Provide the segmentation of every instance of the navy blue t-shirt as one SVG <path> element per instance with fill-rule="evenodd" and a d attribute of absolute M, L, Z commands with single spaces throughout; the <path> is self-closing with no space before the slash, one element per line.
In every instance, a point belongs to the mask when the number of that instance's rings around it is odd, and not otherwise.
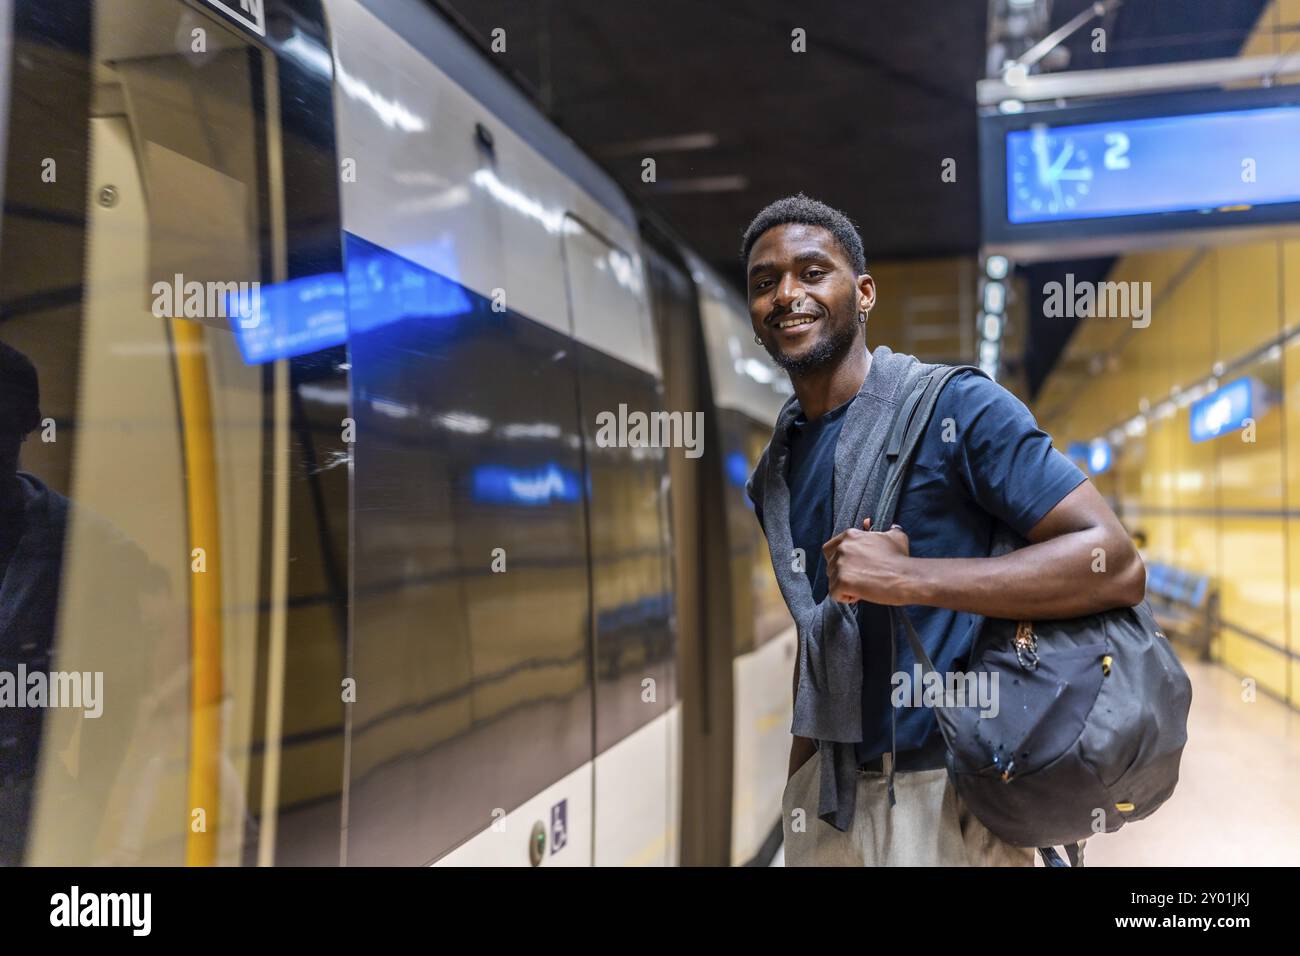
<path fill-rule="evenodd" d="M 918 446 L 894 521 L 908 534 L 912 556 L 931 558 L 988 557 L 996 518 L 1024 536 L 1085 478 L 1081 471 L 1056 449 L 1023 404 L 1002 387 L 982 376 L 962 372 L 947 383 Z M 800 415 L 791 426 L 789 475 L 791 532 L 794 545 L 804 550 L 808 576 L 817 602 L 829 591 L 821 545 L 843 529 L 833 527 L 832 486 L 835 447 L 850 401 L 810 423 Z M 856 746 L 860 763 L 890 750 L 890 662 L 888 610 L 880 605 L 859 603 L 858 618 L 864 644 L 863 741 Z M 963 671 L 980 620 L 975 614 L 911 605 L 906 610 L 938 672 Z M 897 750 L 921 747 L 938 728 L 929 707 L 902 707 L 897 715 Z M 905 641 L 898 641 L 897 669 L 911 675 L 914 659 Z"/>

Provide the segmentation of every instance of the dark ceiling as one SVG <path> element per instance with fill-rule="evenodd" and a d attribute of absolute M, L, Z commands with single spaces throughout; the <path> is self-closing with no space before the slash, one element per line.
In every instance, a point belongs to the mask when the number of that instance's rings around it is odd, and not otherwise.
<path fill-rule="evenodd" d="M 526 88 L 557 124 L 600 162 L 633 197 L 657 212 L 725 274 L 738 279 L 738 239 L 755 212 L 774 198 L 801 190 L 845 210 L 861 228 L 869 260 L 971 254 L 979 248 L 975 82 L 983 76 L 986 56 L 986 0 L 829 0 L 803 5 L 781 0 L 435 0 L 485 46 L 495 27 L 506 29 L 507 51 L 493 57 Z M 1070 69 L 1090 69 L 1235 55 L 1257 19 L 1264 0 L 1129 0 L 1106 18 L 1107 54 L 1091 52 L 1091 24 L 1068 41 Z M 1057 27 L 1091 4 L 1091 0 L 1054 0 L 1050 25 Z M 656 159 L 657 183 L 641 182 L 642 159 Z M 806 30 L 807 53 L 791 52 L 792 29 Z M 956 159 L 956 182 L 944 182 L 940 172 L 945 158 Z"/>
<path fill-rule="evenodd" d="M 1070 51 L 1069 70 L 1126 67 L 1235 56 L 1254 27 L 1267 0 L 1127 0 L 1104 22 L 1107 29 L 1106 53 L 1092 52 L 1091 25 L 1077 33 L 1064 44 Z M 1092 4 L 1093 0 L 1054 0 L 1051 17 L 1053 29 L 1068 21 Z"/>
<path fill-rule="evenodd" d="M 449 4 L 485 39 L 496 26 L 506 29 L 507 51 L 499 57 L 532 88 L 554 121 L 602 164 L 632 196 L 656 210 L 705 257 L 729 275 L 737 274 L 739 237 L 757 211 L 770 200 L 801 190 L 844 210 L 860 225 L 869 259 L 973 253 L 979 242 L 974 85 L 984 62 L 985 6 L 982 0 L 900 0 L 896 2 L 824 2 L 802 6 L 778 0 L 657 0 L 651 3 L 577 0 L 454 0 Z M 675 150 L 652 140 L 706 133 L 713 145 Z M 941 182 L 941 163 L 946 156 L 956 160 L 957 183 Z M 655 157 L 658 183 L 641 182 L 642 159 Z M 791 52 L 792 29 L 806 30 L 807 53 Z"/>

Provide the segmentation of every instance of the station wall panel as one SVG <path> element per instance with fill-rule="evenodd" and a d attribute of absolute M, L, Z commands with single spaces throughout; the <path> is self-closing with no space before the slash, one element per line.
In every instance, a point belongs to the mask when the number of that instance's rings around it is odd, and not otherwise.
<path fill-rule="evenodd" d="M 1213 647 L 1216 658 L 1269 693 L 1300 704 L 1297 655 L 1300 648 L 1300 568 L 1300 527 L 1293 528 L 1292 507 L 1300 498 L 1300 340 L 1285 341 L 1285 335 L 1300 330 L 1300 239 L 1142 252 L 1119 259 L 1107 280 L 1151 283 L 1152 319 L 1147 329 L 1105 318 L 1084 319 L 1062 361 L 1039 393 L 1034 410 L 1059 447 L 1109 436 L 1144 409 L 1149 411 L 1212 375 L 1218 362 L 1227 368 L 1219 384 L 1246 376 L 1254 382 L 1253 427 L 1200 442 L 1191 441 L 1190 411 L 1185 400 L 1171 415 L 1147 417 L 1145 431 L 1127 435 L 1115 448 L 1112 469 L 1092 479 L 1130 529 L 1146 536 L 1145 558 L 1212 576 L 1220 592 L 1223 627 Z"/>

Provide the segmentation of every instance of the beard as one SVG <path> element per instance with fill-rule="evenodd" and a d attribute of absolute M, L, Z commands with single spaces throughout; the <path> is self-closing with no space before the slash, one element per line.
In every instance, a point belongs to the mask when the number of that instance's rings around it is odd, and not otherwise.
<path fill-rule="evenodd" d="M 839 362 L 857 342 L 859 324 L 855 321 L 837 326 L 832 325 L 803 353 L 797 356 L 788 355 L 777 345 L 765 347 L 773 361 L 792 377 L 798 377 L 820 371 Z M 829 315 L 823 321 L 829 322 Z"/>

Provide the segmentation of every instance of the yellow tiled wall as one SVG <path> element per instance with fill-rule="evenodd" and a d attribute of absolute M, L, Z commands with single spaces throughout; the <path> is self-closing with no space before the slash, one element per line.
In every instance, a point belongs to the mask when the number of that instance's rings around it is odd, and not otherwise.
<path fill-rule="evenodd" d="M 1191 442 L 1188 407 L 1148 423 L 1146 434 L 1127 438 L 1117 450 L 1111 470 L 1093 479 L 1131 529 L 1146 532 L 1148 558 L 1212 576 L 1220 589 L 1223 626 L 1213 652 L 1224 665 L 1257 681 L 1259 687 L 1300 706 L 1300 335 L 1288 341 L 1286 335 L 1300 331 L 1300 238 L 1137 253 L 1118 259 L 1109 280 L 1151 281 L 1154 304 L 1150 328 L 1134 329 L 1123 319 L 1085 319 L 1034 403 L 1034 411 L 1060 447 L 1101 436 L 1150 407 L 1214 373 L 1216 362 L 1228 365 L 1259 352 L 1245 367 L 1231 371 L 1221 381 L 1253 376 L 1275 400 L 1253 410 L 1256 422 L 1254 442 L 1238 431 L 1199 443 Z M 1273 55 L 1300 49 L 1300 0 L 1275 0 L 1264 9 L 1241 56 Z"/>
<path fill-rule="evenodd" d="M 1145 434 L 1128 435 L 1115 448 L 1112 469 L 1094 479 L 1130 529 L 1146 533 L 1148 558 L 1209 575 L 1218 583 L 1224 625 L 1214 651 L 1226 666 L 1257 681 L 1260 687 L 1300 705 L 1300 671 L 1292 654 L 1300 651 L 1300 337 L 1284 340 L 1287 333 L 1300 331 L 1300 238 L 1141 253 L 1120 258 L 1108 279 L 1150 282 L 1153 303 L 1149 328 L 1134 328 L 1127 319 L 1086 318 L 1034 404 L 1041 422 L 1062 448 L 1102 436 L 1214 373 L 1216 362 L 1230 367 L 1220 383 L 1249 375 L 1263 387 L 1256 399 L 1254 432 L 1233 432 L 1201 443 L 1190 440 L 1190 407 L 1179 408 L 1167 417 L 1148 416 Z M 1245 366 L 1232 370 L 1232 364 L 1253 355 Z"/>

